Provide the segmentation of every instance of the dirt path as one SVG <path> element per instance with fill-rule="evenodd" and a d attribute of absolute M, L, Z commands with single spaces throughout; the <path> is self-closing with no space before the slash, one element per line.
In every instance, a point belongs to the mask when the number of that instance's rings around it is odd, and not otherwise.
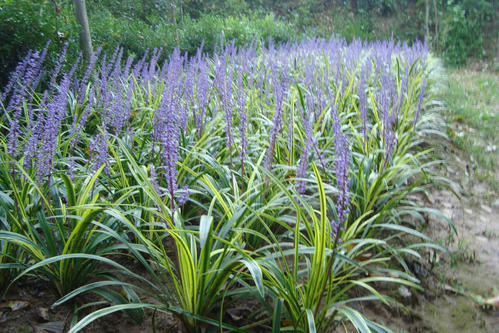
<path fill-rule="evenodd" d="M 457 235 L 451 231 L 446 220 L 436 215 L 428 215 L 427 225 L 423 231 L 438 244 L 449 249 L 449 253 L 440 253 L 434 256 L 429 253 L 412 268 L 415 275 L 422 281 L 423 291 L 398 291 L 395 296 L 402 306 L 389 308 L 375 304 L 364 309 L 375 320 L 385 324 L 395 332 L 499 332 L 499 308 L 487 305 L 486 301 L 499 295 L 499 149 L 499 136 L 497 132 L 499 128 L 499 72 L 475 65 L 471 68 L 448 71 L 448 88 L 441 97 L 445 105 L 444 113 L 449 125 L 448 131 L 449 141 L 443 144 L 438 157 L 444 161 L 436 173 L 449 179 L 455 184 L 451 187 L 459 197 L 448 188 L 434 189 L 425 200 L 425 204 L 440 211 L 454 223 Z"/>
<path fill-rule="evenodd" d="M 460 193 L 459 199 L 449 190 L 436 190 L 430 194 L 429 200 L 432 206 L 438 209 L 446 216 L 452 220 L 457 230 L 457 236 L 450 233 L 447 222 L 443 219 L 431 215 L 427 232 L 435 241 L 449 248 L 449 255 L 442 255 L 440 266 L 435 269 L 432 283 L 435 290 L 435 298 L 427 302 L 421 302 L 418 309 L 423 321 L 436 332 L 499 332 L 499 309 L 486 304 L 486 300 L 499 296 L 499 197 L 498 193 L 499 171 L 499 152 L 497 148 L 499 141 L 497 130 L 499 126 L 499 73 L 486 67 L 471 68 L 449 72 L 448 92 L 445 96 L 448 120 L 450 125 L 449 131 L 452 141 L 443 153 L 445 162 L 439 173 L 456 183 L 455 191 Z M 458 144 L 458 150 L 453 144 Z"/>
<path fill-rule="evenodd" d="M 499 311 L 491 306 L 484 305 L 486 300 L 499 295 L 499 199 L 486 184 L 471 181 L 467 184 L 464 195 L 459 200 L 450 190 L 438 190 L 431 193 L 430 198 L 434 207 L 440 209 L 442 213 L 452 220 L 457 231 L 457 237 L 450 232 L 447 222 L 443 218 L 430 217 L 428 234 L 436 241 L 448 247 L 450 253 L 441 257 L 439 266 L 434 273 L 434 285 L 437 289 L 435 299 L 421 303 L 419 311 L 423 319 L 435 332 L 497 332 L 499 328 Z M 447 167 L 447 176 L 461 184 L 468 176 L 466 172 L 466 165 L 459 158 L 454 157 L 453 167 Z"/>

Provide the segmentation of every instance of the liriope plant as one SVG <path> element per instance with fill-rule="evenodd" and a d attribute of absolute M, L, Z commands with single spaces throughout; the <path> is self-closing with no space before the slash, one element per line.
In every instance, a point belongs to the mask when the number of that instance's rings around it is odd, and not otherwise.
<path fill-rule="evenodd" d="M 100 190 L 93 190 L 97 178 L 102 169 L 90 176 L 81 183 L 73 183 L 67 176 L 63 176 L 64 184 L 52 184 L 53 189 L 49 197 L 41 190 L 39 186 L 21 166 L 16 165 L 15 169 L 24 175 L 24 180 L 17 182 L 8 174 L 10 188 L 8 192 L 14 202 L 15 208 L 8 212 L 9 221 L 12 226 L 12 230 L 0 230 L 0 239 L 11 246 L 21 250 L 22 256 L 18 259 L 25 269 L 13 280 L 11 284 L 24 275 L 31 272 L 47 281 L 57 294 L 61 296 L 72 290 L 85 284 L 101 272 L 98 268 L 99 258 L 112 252 L 112 244 L 107 237 L 100 235 L 94 222 L 102 220 L 103 207 L 97 202 Z M 6 161 L 6 166 L 10 168 L 10 161 Z"/>
<path fill-rule="evenodd" d="M 261 301 L 268 316 L 262 323 L 305 331 L 340 323 L 345 317 L 361 329 L 378 327 L 347 306 L 352 288 L 363 287 L 379 300 L 389 301 L 368 284 L 382 279 L 389 282 L 387 259 L 394 258 L 405 271 L 396 282 L 415 286 L 404 261 L 404 255 L 418 255 L 414 248 L 429 246 L 429 240 L 413 229 L 418 226 L 410 217 L 420 218 L 429 208 L 418 206 L 414 194 L 425 191 L 430 181 L 431 151 L 426 144 L 428 136 L 441 133 L 430 115 L 432 80 L 427 77 L 425 44 L 417 43 L 410 47 L 392 41 L 367 43 L 333 38 L 304 40 L 295 44 L 237 48 L 230 43 L 210 58 L 200 52 L 192 59 L 176 50 L 164 64 L 158 64 L 159 49 L 137 61 L 130 58 L 122 65 L 122 52 L 118 47 L 110 59 L 95 52 L 81 80 L 74 79 L 78 61 L 67 74 L 54 69 L 46 90 L 39 93 L 43 59 L 39 53 L 30 53 L 19 65 L 1 96 L 3 109 L 0 138 L 5 147 L 2 210 L 19 221 L 3 228 L 1 267 L 15 273 L 20 266 L 25 269 L 25 274 L 44 269 L 61 295 L 81 286 L 62 299 L 61 303 L 86 291 L 100 292 L 107 285 L 131 286 L 111 281 L 85 285 L 85 279 L 72 281 L 67 275 L 68 262 L 80 260 L 79 251 L 95 252 L 103 263 L 114 250 L 132 254 L 149 270 L 152 280 L 134 276 L 157 296 L 158 305 L 141 304 L 134 295 L 129 297 L 133 304 L 115 306 L 95 312 L 75 326 L 75 331 L 101 315 L 121 309 L 139 309 L 150 307 L 175 313 L 186 329 L 193 330 L 203 324 L 230 328 L 221 315 L 228 301 L 247 294 Z M 28 240 L 36 240 L 38 248 L 59 246 L 64 255 L 48 262 L 31 248 Z M 395 242 L 405 234 L 424 239 L 406 247 Z M 82 203 L 73 203 L 73 188 L 86 189 Z M 41 264 L 33 268 L 25 265 L 33 255 Z M 35 222 L 36 213 L 46 217 L 40 225 Z M 51 231 L 64 235 L 52 243 Z M 361 277 L 366 271 L 375 275 L 371 280 Z M 96 239 L 107 241 L 94 248 Z M 167 279 L 154 270 L 159 266 Z M 369 252 L 370 260 L 358 259 Z M 48 268 L 59 265 L 57 273 Z M 222 272 L 218 281 L 214 272 Z"/>
<path fill-rule="evenodd" d="M 274 235 L 268 245 L 258 250 L 268 292 L 273 296 L 273 305 L 278 313 L 273 314 L 273 327 L 280 329 L 291 329 L 302 332 L 320 332 L 328 328 L 340 325 L 345 321 L 351 322 L 360 331 L 377 331 L 384 332 L 388 330 L 364 317 L 360 312 L 348 306 L 353 302 L 378 300 L 388 304 L 396 301 L 389 297 L 380 293 L 371 284 L 378 282 L 401 284 L 418 289 L 418 280 L 408 274 L 385 265 L 397 250 L 388 245 L 387 240 L 368 238 L 351 239 L 335 243 L 336 236 L 330 232 L 334 229 L 327 210 L 337 211 L 336 205 L 330 201 L 318 168 L 313 165 L 317 183 L 320 206 L 319 211 L 300 196 L 293 188 L 289 188 L 275 177 L 273 181 L 280 184 L 281 189 L 287 196 L 294 212 L 295 220 L 293 239 L 289 241 L 280 241 Z M 365 289 L 369 295 L 360 297 L 352 297 L 348 292 L 356 287 Z M 362 216 L 353 224 L 358 224 L 367 217 Z M 426 236 L 413 232 L 428 241 Z"/>
<path fill-rule="evenodd" d="M 168 311 L 178 316 L 184 330 L 197 331 L 206 326 L 217 326 L 227 329 L 237 329 L 222 320 L 213 320 L 212 315 L 218 311 L 223 311 L 223 301 L 230 289 L 240 281 L 252 280 L 259 295 L 264 296 L 264 289 L 261 268 L 252 257 L 251 252 L 243 248 L 244 233 L 252 231 L 245 229 L 241 216 L 246 209 L 227 201 L 225 193 L 221 193 L 212 182 L 212 178 L 204 174 L 197 178 L 201 188 L 207 189 L 212 199 L 206 214 L 200 216 L 196 226 L 188 226 L 183 219 L 180 208 L 170 209 L 169 200 L 162 197 L 152 182 L 146 168 L 138 165 L 131 154 L 124 147 L 131 172 L 150 201 L 151 206 L 139 208 L 150 211 L 155 216 L 153 236 L 148 235 L 131 220 L 129 215 L 117 204 L 115 208 L 107 209 L 107 213 L 121 223 L 123 228 L 134 235 L 137 243 L 132 242 L 109 227 L 106 234 L 111 235 L 121 244 L 119 248 L 128 249 L 150 275 L 145 288 L 136 287 L 142 291 L 154 297 L 158 304 L 143 304 L 139 303 L 110 307 L 83 318 L 72 330 L 78 330 L 97 318 L 114 311 L 133 308 L 153 308 L 160 311 Z M 84 291 L 89 291 L 94 286 L 86 286 L 61 299 L 58 304 L 62 303 Z M 221 215 L 214 214 L 216 202 L 224 211 Z M 238 288 L 240 293 L 250 293 L 251 289 Z M 167 244 L 173 245 L 170 249 Z"/>

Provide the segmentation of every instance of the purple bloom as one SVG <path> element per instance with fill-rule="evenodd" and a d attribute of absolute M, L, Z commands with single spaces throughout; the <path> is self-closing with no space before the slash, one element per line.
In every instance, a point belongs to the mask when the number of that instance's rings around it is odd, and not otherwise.
<path fill-rule="evenodd" d="M 43 61 L 38 52 L 34 52 L 26 62 L 24 74 L 20 80 L 22 80 L 22 84 L 14 89 L 13 93 L 6 108 L 7 113 L 12 112 L 7 141 L 7 153 L 16 159 L 19 153 L 18 139 L 21 133 L 20 122 L 21 120 L 23 103 L 29 103 L 31 99 L 26 100 L 26 95 L 28 94 L 32 96 L 31 90 L 35 88 L 34 86 L 38 84 L 39 73 L 41 72 L 41 65 Z M 29 106 L 28 122 L 30 122 L 32 117 L 32 108 Z"/>
<path fill-rule="evenodd" d="M 147 58 L 149 51 L 147 48 L 143 56 L 139 62 L 135 65 L 133 69 L 133 73 L 134 77 L 138 80 L 139 79 L 139 75 L 141 72 L 143 68 L 144 65 L 145 67 L 145 59 Z"/>
<path fill-rule="evenodd" d="M 199 72 L 197 76 L 197 84 L 196 86 L 198 111 L 195 115 L 195 120 L 197 129 L 201 132 L 204 126 L 206 112 L 210 90 L 210 85 L 207 65 L 204 59 L 199 65 Z"/>
<path fill-rule="evenodd" d="M 7 152 L 12 158 L 17 158 L 18 152 L 18 138 L 20 134 L 20 128 L 19 119 L 21 115 L 22 111 L 21 105 L 23 100 L 20 94 L 13 97 L 14 100 L 12 110 L 14 110 L 9 126 L 9 130 L 7 144 Z"/>
<path fill-rule="evenodd" d="M 95 89 L 96 89 L 94 85 L 92 85 L 89 94 L 88 100 L 85 108 L 78 119 L 76 114 L 74 115 L 71 130 L 70 132 L 72 137 L 72 141 L 71 143 L 72 147 L 76 146 L 77 142 L 78 142 L 79 134 L 83 129 L 85 125 L 91 109 L 94 105 L 95 101 L 94 99 L 95 95 Z"/>
<path fill-rule="evenodd" d="M 414 127 L 420 117 L 422 104 L 424 99 L 424 95 L 426 87 L 426 76 L 423 80 L 422 85 L 421 83 L 420 93 L 418 97 L 418 102 L 416 114 L 414 120 Z"/>
<path fill-rule="evenodd" d="M 4 102 L 9 93 L 14 89 L 17 89 L 17 86 L 24 75 L 27 66 L 31 59 L 32 55 L 32 50 L 29 50 L 27 54 L 23 60 L 18 63 L 14 71 L 11 75 L 7 84 L 5 87 L 3 92 L 1 96 L 1 100 Z"/>
<path fill-rule="evenodd" d="M 78 66 L 80 61 L 82 58 L 82 53 L 80 53 L 75 62 L 66 76 L 70 79 L 72 78 Z M 76 84 L 76 81 L 75 82 Z"/>
<path fill-rule="evenodd" d="M 178 206 L 183 206 L 188 200 L 190 194 L 189 189 L 187 185 L 185 185 L 181 189 L 177 191 L 177 200 Z"/>
<path fill-rule="evenodd" d="M 122 62 L 123 48 L 119 48 L 118 54 L 117 55 L 115 60 L 113 57 L 114 63 L 113 70 L 111 74 L 112 81 L 117 84 L 121 82 L 121 70 L 122 70 L 121 66 Z M 110 66 L 112 63 L 111 61 Z"/>
<path fill-rule="evenodd" d="M 60 82 L 58 93 L 54 98 L 51 103 L 48 104 L 41 134 L 40 143 L 40 148 L 38 151 L 37 159 L 38 165 L 37 174 L 40 181 L 46 176 L 51 174 L 53 166 L 53 159 L 57 146 L 57 137 L 61 128 L 62 121 L 66 113 L 66 107 L 70 82 L 70 78 L 67 73 Z"/>
<path fill-rule="evenodd" d="M 85 91 L 87 87 L 88 79 L 89 79 L 101 51 L 101 50 L 100 46 L 91 56 L 85 73 L 80 83 L 78 95 L 78 101 L 80 105 L 83 104 L 84 97 L 85 95 Z M 105 57 L 104 60 L 105 62 Z"/>
<path fill-rule="evenodd" d="M 233 112 L 232 99 L 232 70 L 229 69 L 227 74 L 227 55 L 224 55 L 220 62 L 215 74 L 217 87 L 225 117 L 226 127 L 227 144 L 229 151 L 229 155 L 232 161 L 232 155 L 231 152 L 233 142 L 232 131 L 232 116 Z M 233 166 L 231 161 L 231 167 Z"/>
<path fill-rule="evenodd" d="M 378 95 L 378 99 L 380 104 L 379 107 L 381 115 L 382 129 L 382 135 L 383 143 L 385 151 L 385 165 L 390 158 L 393 151 L 393 147 L 395 140 L 395 135 L 393 129 L 394 123 L 396 120 L 396 115 L 390 115 L 388 94 L 391 92 L 383 88 Z"/>
<path fill-rule="evenodd" d="M 61 68 L 65 60 L 68 47 L 68 43 L 66 42 L 64 45 L 63 49 L 54 69 L 52 73 L 51 79 L 49 85 L 50 89 L 51 88 L 54 86 Z"/>
<path fill-rule="evenodd" d="M 246 93 L 244 89 L 242 79 L 242 74 L 239 70 L 237 79 L 238 93 L 239 120 L 239 128 L 241 140 L 240 156 L 241 160 L 241 176 L 245 177 L 244 176 L 244 164 L 247 151 L 248 142 L 246 135 L 247 122 L 246 105 Z"/>
<path fill-rule="evenodd" d="M 385 161 L 384 163 L 386 167 L 386 165 L 388 160 L 392 159 L 391 158 L 395 142 L 395 134 L 393 130 L 392 131 L 391 127 L 387 128 L 384 140 L 385 146 Z"/>
<path fill-rule="evenodd" d="M 180 133 L 178 116 L 180 111 L 179 96 L 179 87 L 177 81 L 177 77 L 175 74 L 177 64 L 171 59 L 169 73 L 167 82 L 160 107 L 156 110 L 155 117 L 155 123 L 153 135 L 154 139 L 160 143 L 163 160 L 165 164 L 164 169 L 164 174 L 166 178 L 167 186 L 172 202 L 173 209 L 173 202 L 177 188 L 177 174 L 176 163 L 179 157 L 178 149 Z"/>
<path fill-rule="evenodd" d="M 106 172 L 108 172 L 108 156 L 109 154 L 108 149 L 108 145 L 107 143 L 109 135 L 107 131 L 103 125 L 100 129 L 100 131 L 90 144 L 89 149 L 92 152 L 93 168 L 95 170 L 99 169 L 102 165 L 106 164 Z"/>
<path fill-rule="evenodd" d="M 350 195 L 349 191 L 350 187 L 349 166 L 350 162 L 350 149 L 346 135 L 342 133 L 340 122 L 336 110 L 333 113 L 333 128 L 335 136 L 334 140 L 336 153 L 335 160 L 335 171 L 337 183 L 338 195 L 336 206 L 337 215 L 337 219 L 332 221 L 332 234 L 334 237 L 338 237 L 339 232 L 346 221 L 349 211 Z"/>
<path fill-rule="evenodd" d="M 144 81 L 152 81 L 156 72 L 156 67 L 160 56 L 162 52 L 162 48 L 154 48 L 149 65 L 149 66 L 144 65 L 142 76 Z"/>
<path fill-rule="evenodd" d="M 275 110 L 272 127 L 270 133 L 270 143 L 267 152 L 265 162 L 265 166 L 267 170 L 271 170 L 273 158 L 277 136 L 280 131 L 282 123 L 282 115 L 283 103 L 288 87 L 288 74 L 285 67 L 282 67 L 280 72 L 281 76 L 279 81 L 278 78 L 277 64 L 273 62 L 272 67 L 272 79 L 275 98 Z"/>
<path fill-rule="evenodd" d="M 130 112 L 131 102 L 133 94 L 133 89 L 134 85 L 132 80 L 130 80 L 125 94 L 127 95 L 123 96 L 123 87 L 120 83 L 116 82 L 114 83 L 116 86 L 114 93 L 112 94 L 114 97 L 109 110 L 104 114 L 105 122 L 110 124 L 112 128 L 114 133 L 121 133 L 122 130 L 130 117 Z"/>
<path fill-rule="evenodd" d="M 372 64 L 370 58 L 368 58 L 365 64 L 361 67 L 360 79 L 358 87 L 358 92 L 361 117 L 362 121 L 364 141 L 367 146 L 367 110 L 368 112 L 367 105 L 367 92 L 366 81 L 368 87 L 368 82 L 371 68 Z"/>
<path fill-rule="evenodd" d="M 116 61 L 117 57 L 120 52 L 121 49 L 119 45 L 117 45 L 114 50 L 110 61 L 108 65 L 108 70 L 110 71 L 112 65 L 117 63 Z"/>
<path fill-rule="evenodd" d="M 296 181 L 296 188 L 298 193 L 301 194 L 305 193 L 306 188 L 304 178 L 306 177 L 306 173 L 308 168 L 310 149 L 313 146 L 312 131 L 309 120 L 306 116 L 303 121 L 305 132 L 305 142 L 302 148 L 302 152 L 297 171 L 296 176 L 297 180 Z"/>
<path fill-rule="evenodd" d="M 130 71 L 130 69 L 132 65 L 134 58 L 133 56 L 129 56 L 127 59 L 123 73 L 123 77 L 126 81 L 128 79 Z"/>
<path fill-rule="evenodd" d="M 43 69 L 42 66 L 47 54 L 48 48 L 50 44 L 50 39 L 46 44 L 45 48 L 43 49 L 36 66 L 36 69 L 33 82 L 31 82 L 30 87 L 33 91 L 37 88 L 38 84 L 40 81 L 43 73 Z M 31 94 L 30 101 L 32 100 L 32 96 Z"/>
<path fill-rule="evenodd" d="M 153 187 L 158 194 L 161 195 L 161 193 L 157 177 L 156 169 L 155 169 L 154 165 L 151 165 L 150 168 L 150 182 L 152 183 Z"/>
<path fill-rule="evenodd" d="M 172 201 L 177 188 L 177 176 L 176 163 L 179 157 L 178 152 L 178 142 L 180 133 L 176 118 L 177 118 L 172 109 L 167 110 L 166 130 L 165 134 L 162 139 L 163 151 L 163 158 L 165 162 L 165 173 L 166 175 L 168 188 L 170 192 Z"/>
<path fill-rule="evenodd" d="M 24 148 L 24 168 L 27 170 L 35 157 L 37 152 L 39 140 L 40 134 L 41 136 L 40 129 L 43 122 L 43 118 L 38 120 L 35 125 L 31 127 L 30 131 L 28 134 L 28 139 L 26 144 Z"/>

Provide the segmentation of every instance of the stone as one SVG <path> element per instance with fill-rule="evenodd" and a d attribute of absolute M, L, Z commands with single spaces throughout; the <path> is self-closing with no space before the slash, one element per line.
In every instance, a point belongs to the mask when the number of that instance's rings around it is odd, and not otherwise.
<path fill-rule="evenodd" d="M 483 210 L 488 213 L 490 214 L 492 213 L 492 209 L 488 206 L 482 204 L 481 206 L 482 210 Z"/>

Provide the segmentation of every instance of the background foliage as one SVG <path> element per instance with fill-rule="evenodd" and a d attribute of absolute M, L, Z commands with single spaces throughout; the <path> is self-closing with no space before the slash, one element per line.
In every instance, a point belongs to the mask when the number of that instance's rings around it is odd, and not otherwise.
<path fill-rule="evenodd" d="M 271 0 L 247 1 L 238 0 L 182 1 L 146 0 L 142 1 L 90 0 L 87 5 L 94 47 L 102 46 L 105 52 L 111 53 L 117 45 L 123 46 L 125 54 L 136 54 L 141 56 L 146 48 L 163 47 L 168 55 L 176 46 L 183 52 L 193 53 L 204 39 L 204 50 L 211 53 L 223 35 L 228 41 L 234 39 L 239 46 L 257 39 L 283 41 L 301 38 L 306 35 L 329 36 L 333 33 L 350 39 L 354 36 L 371 40 L 393 37 L 398 40 L 414 41 L 425 37 L 425 0 L 348 0 L 344 1 L 296 0 L 275 1 Z M 70 0 L 0 0 L 0 85 L 5 84 L 7 75 L 28 49 L 41 49 L 48 40 L 52 41 L 51 50 L 61 50 L 66 41 L 70 45 L 69 57 L 75 59 L 78 53 L 77 27 Z M 496 0 L 429 0 L 430 10 L 429 20 L 430 42 L 434 49 L 442 54 L 449 65 L 464 65 L 470 57 L 492 59 L 496 54 L 498 35 L 497 15 L 499 8 Z"/>

